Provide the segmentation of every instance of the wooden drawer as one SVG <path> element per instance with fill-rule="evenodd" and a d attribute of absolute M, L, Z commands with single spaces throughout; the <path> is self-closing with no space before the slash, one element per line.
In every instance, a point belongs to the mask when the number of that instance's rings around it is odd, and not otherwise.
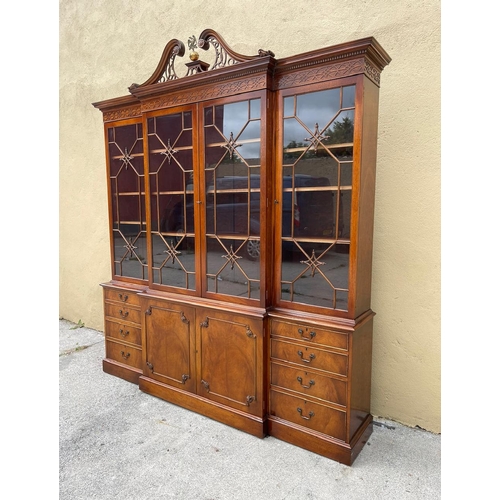
<path fill-rule="evenodd" d="M 111 321 L 106 321 L 105 326 L 105 332 L 107 337 L 112 338 L 119 341 L 123 341 L 141 346 L 142 342 L 141 333 L 141 329 L 139 328 L 124 324 Z"/>
<path fill-rule="evenodd" d="M 301 393 L 307 396 L 312 397 L 319 398 L 345 407 L 347 398 L 347 383 L 344 381 L 321 375 L 298 368 L 286 366 L 276 363 L 272 363 L 271 368 L 271 384 L 277 386 Z"/>
<path fill-rule="evenodd" d="M 105 316 L 115 318 L 121 321 L 134 323 L 140 325 L 141 321 L 140 309 L 137 309 L 124 304 L 120 304 L 105 302 Z"/>
<path fill-rule="evenodd" d="M 142 370 L 142 349 L 123 344 L 115 342 L 111 340 L 106 340 L 106 354 L 107 358 L 108 358 L 128 366 L 134 367 Z"/>
<path fill-rule="evenodd" d="M 274 336 L 286 337 L 291 339 L 304 341 L 312 344 L 323 345 L 340 349 L 347 350 L 348 348 L 348 335 L 346 334 L 316 327 L 310 324 L 290 323 L 276 320 L 272 320 L 271 333 Z"/>
<path fill-rule="evenodd" d="M 277 359 L 305 366 L 311 369 L 323 370 L 329 372 L 345 376 L 347 375 L 348 357 L 344 355 L 322 349 L 317 346 L 312 345 L 310 346 L 273 339 L 271 340 L 271 356 Z"/>
<path fill-rule="evenodd" d="M 271 390 L 271 398 L 270 407 L 271 415 L 325 434 L 336 438 L 345 441 L 346 437 L 346 412 L 317 403 L 312 402 L 306 399 L 285 394 L 277 391 Z"/>
<path fill-rule="evenodd" d="M 139 306 L 139 297 L 135 292 L 121 289 L 116 289 L 104 288 L 104 299 L 107 301 L 112 301 L 121 303 L 129 305 L 135 305 Z"/>

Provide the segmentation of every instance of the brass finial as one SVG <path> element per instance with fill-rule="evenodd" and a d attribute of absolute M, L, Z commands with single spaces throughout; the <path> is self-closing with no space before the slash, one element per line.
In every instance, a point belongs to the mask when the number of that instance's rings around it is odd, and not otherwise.
<path fill-rule="evenodd" d="M 199 56 L 198 52 L 196 52 L 197 45 L 197 41 L 195 35 L 192 36 L 188 38 L 188 48 L 189 48 L 191 52 L 189 58 L 193 61 L 194 61 L 198 60 Z"/>

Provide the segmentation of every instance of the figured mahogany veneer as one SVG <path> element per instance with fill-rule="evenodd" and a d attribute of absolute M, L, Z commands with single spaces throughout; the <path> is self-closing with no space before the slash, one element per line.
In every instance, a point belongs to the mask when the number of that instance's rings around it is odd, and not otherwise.
<path fill-rule="evenodd" d="M 145 82 L 129 86 L 129 94 L 93 104 L 103 112 L 108 186 L 112 280 L 103 284 L 106 346 L 103 370 L 138 385 L 140 390 L 260 437 L 271 435 L 350 466 L 373 430 L 370 406 L 373 314 L 370 307 L 378 106 L 380 75 L 390 58 L 373 36 L 281 59 L 261 48 L 253 57 L 237 53 L 214 31 L 208 28 L 188 42 L 190 53 L 182 76 L 179 61 L 187 53 L 183 42 L 174 38 L 167 43 L 156 69 Z M 212 64 L 201 60 L 199 50 L 213 52 Z"/>

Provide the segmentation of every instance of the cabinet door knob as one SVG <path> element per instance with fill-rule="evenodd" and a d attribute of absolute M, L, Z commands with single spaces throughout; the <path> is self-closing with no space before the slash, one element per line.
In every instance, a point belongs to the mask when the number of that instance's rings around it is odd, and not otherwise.
<path fill-rule="evenodd" d="M 130 353 L 126 353 L 123 351 L 121 351 L 121 356 L 126 360 L 130 357 Z"/>
<path fill-rule="evenodd" d="M 121 292 L 119 295 L 120 300 L 123 300 L 121 301 L 126 302 L 128 299 L 128 295 L 123 295 Z"/>
<path fill-rule="evenodd" d="M 121 315 L 124 319 L 125 318 L 128 316 L 129 312 L 127 311 L 123 312 L 123 310 L 119 310 L 120 317 Z"/>

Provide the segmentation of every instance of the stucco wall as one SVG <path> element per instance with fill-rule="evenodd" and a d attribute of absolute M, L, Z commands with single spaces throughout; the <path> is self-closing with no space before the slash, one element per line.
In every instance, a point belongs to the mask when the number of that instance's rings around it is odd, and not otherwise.
<path fill-rule="evenodd" d="M 174 37 L 183 41 L 207 28 L 215 29 L 236 52 L 254 55 L 259 48 L 272 50 L 278 59 L 298 53 L 374 35 L 393 59 L 381 76 L 372 299 L 372 307 L 375 313 L 372 392 L 372 414 L 440 433 L 440 69 L 440 3 L 436 0 L 414 2 L 397 0 L 367 1 L 246 0 L 230 1 L 173 0 L 168 2 L 151 0 L 60 0 L 60 316 L 99 330 L 103 328 L 102 291 L 98 284 L 110 279 L 104 140 L 101 114 L 90 103 L 127 94 L 128 85 L 145 81 L 157 66 L 165 44 Z"/>

